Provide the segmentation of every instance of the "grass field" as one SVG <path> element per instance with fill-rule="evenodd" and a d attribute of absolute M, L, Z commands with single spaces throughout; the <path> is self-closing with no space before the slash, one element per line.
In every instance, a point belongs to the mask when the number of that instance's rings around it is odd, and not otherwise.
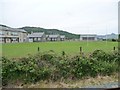
<path fill-rule="evenodd" d="M 32 43 L 14 43 L 0 44 L 0 47 L 2 46 L 2 48 L 0 48 L 0 50 L 1 51 L 0 54 L 2 54 L 2 56 L 7 56 L 5 57 L 11 58 L 15 57 L 15 58 L 19 57 L 23 57 L 29 54 L 33 54 L 37 53 L 37 48 L 39 47 L 41 52 L 52 50 L 59 54 L 61 54 L 62 51 L 65 51 L 68 55 L 71 54 L 69 55 L 74 55 L 79 53 L 79 47 L 81 46 L 83 48 L 83 52 L 90 53 L 88 52 L 93 52 L 94 50 L 99 49 L 104 50 L 106 52 L 110 52 L 112 51 L 114 46 L 117 47 L 118 47 L 118 43 L 116 42 L 101 42 L 103 41 L 99 42 L 78 42 L 80 41 L 72 42 L 74 41 L 69 42 L 65 41 L 67 42 L 40 42 L 36 43 L 38 42 Z"/>

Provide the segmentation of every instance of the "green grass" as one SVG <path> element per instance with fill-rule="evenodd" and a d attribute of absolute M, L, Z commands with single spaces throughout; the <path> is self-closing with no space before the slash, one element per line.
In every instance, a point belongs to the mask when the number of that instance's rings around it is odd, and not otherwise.
<path fill-rule="evenodd" d="M 88 45 L 87 42 L 82 42 L 78 41 L 74 42 L 73 41 L 69 42 L 65 41 L 67 42 L 40 42 L 36 43 L 38 42 L 34 43 L 12 43 L 0 44 L 0 47 L 2 46 L 2 48 L 0 48 L 0 50 L 1 51 L 0 54 L 2 53 L 2 56 L 5 56 L 11 58 L 15 57 L 15 58 L 19 57 L 23 57 L 29 54 L 33 54 L 37 53 L 37 49 L 39 45 L 39 47 L 41 52 L 52 50 L 59 54 L 61 54 L 62 51 L 64 51 L 69 55 L 74 55 L 79 53 L 79 47 L 81 46 L 83 47 L 83 51 L 87 53 L 92 52 L 97 49 L 100 49 L 105 51 L 106 52 L 110 52 L 112 51 L 114 46 L 117 47 L 118 47 L 118 43 L 116 42 L 101 42 L 103 41 L 99 42 L 88 42 Z"/>

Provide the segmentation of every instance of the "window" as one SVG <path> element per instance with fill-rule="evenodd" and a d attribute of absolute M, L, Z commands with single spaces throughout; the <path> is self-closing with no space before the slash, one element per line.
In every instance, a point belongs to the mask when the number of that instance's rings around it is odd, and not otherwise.
<path fill-rule="evenodd" d="M 38 38 L 39 42 L 41 39 L 42 38 Z"/>
<path fill-rule="evenodd" d="M 16 36 L 18 36 L 18 33 L 16 32 L 11 32 L 11 35 Z"/>
<path fill-rule="evenodd" d="M 37 41 L 37 38 L 34 38 L 35 41 Z"/>
<path fill-rule="evenodd" d="M 7 41 L 9 41 L 9 38 L 7 38 Z"/>
<path fill-rule="evenodd" d="M 4 32 L 2 31 L 0 31 L 0 35 L 4 35 Z"/>
<path fill-rule="evenodd" d="M 82 37 L 83 40 L 87 40 L 87 37 Z"/>

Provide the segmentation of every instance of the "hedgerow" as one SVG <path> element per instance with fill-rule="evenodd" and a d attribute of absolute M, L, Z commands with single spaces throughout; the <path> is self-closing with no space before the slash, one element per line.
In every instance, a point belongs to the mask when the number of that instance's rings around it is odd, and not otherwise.
<path fill-rule="evenodd" d="M 89 76 L 94 77 L 98 75 L 110 75 L 115 72 L 119 72 L 118 63 L 120 59 L 120 54 L 117 52 L 110 53 L 108 54 L 101 50 L 95 50 L 89 57 L 87 56 L 79 55 L 69 58 L 71 57 L 67 56 L 65 52 L 63 51 L 61 56 L 58 55 L 53 52 L 39 53 L 33 56 L 31 55 L 27 57 L 21 58 L 18 60 L 11 60 L 7 58 L 3 57 L 2 58 L 2 77 L 3 85 L 7 85 L 8 83 L 9 82 L 15 80 L 20 80 L 26 83 L 30 82 L 34 82 L 34 83 L 41 80 L 47 80 L 49 79 L 54 81 L 59 80 L 62 78 L 65 79 L 70 78 L 74 79 L 78 79 Z"/>

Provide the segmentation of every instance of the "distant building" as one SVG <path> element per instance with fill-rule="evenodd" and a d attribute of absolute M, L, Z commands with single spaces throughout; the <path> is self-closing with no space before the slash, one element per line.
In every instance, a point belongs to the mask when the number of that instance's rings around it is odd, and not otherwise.
<path fill-rule="evenodd" d="M 45 36 L 44 32 L 40 33 L 34 33 L 28 34 L 28 36 L 27 37 L 29 42 L 41 42 L 46 41 L 46 34 Z"/>
<path fill-rule="evenodd" d="M 60 35 L 60 41 L 64 41 L 65 39 L 65 35 Z"/>
<path fill-rule="evenodd" d="M 80 37 L 80 41 L 84 41 L 87 40 L 92 41 L 96 41 L 97 39 L 97 35 L 95 34 L 81 34 Z"/>
<path fill-rule="evenodd" d="M 60 35 L 48 35 L 47 40 L 48 41 L 60 41 Z"/>
<path fill-rule="evenodd" d="M 23 29 L 21 29 L 13 28 L 5 26 L 0 26 L 0 43 L 8 43 L 23 42 L 37 42 L 52 41 L 64 41 L 65 39 L 65 35 L 61 35 L 57 34 L 53 35 L 45 35 L 45 33 L 43 32 L 37 32 L 33 33 L 33 32 L 30 34 L 29 34 Z"/>
<path fill-rule="evenodd" d="M 25 30 L 21 29 L 12 28 L 8 27 L 0 26 L 0 43 L 7 43 L 20 42 L 26 42 L 27 32 Z"/>
<path fill-rule="evenodd" d="M 64 41 L 65 39 L 65 35 L 61 35 L 58 34 L 54 35 L 46 35 L 46 40 L 49 41 Z"/>

